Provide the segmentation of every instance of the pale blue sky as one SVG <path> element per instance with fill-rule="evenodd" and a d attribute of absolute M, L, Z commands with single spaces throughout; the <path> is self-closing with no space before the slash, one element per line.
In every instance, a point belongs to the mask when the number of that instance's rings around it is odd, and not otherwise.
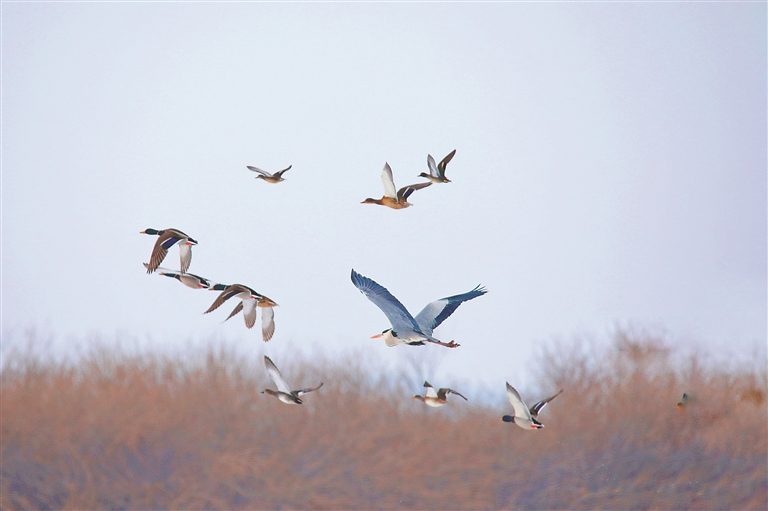
<path fill-rule="evenodd" d="M 437 376 L 448 386 L 453 378 L 493 383 L 528 379 L 526 364 L 537 344 L 559 336 L 606 335 L 618 324 L 664 332 L 670 342 L 715 353 L 748 353 L 766 343 L 766 4 L 762 3 L 401 4 L 4 3 L 2 7 L 2 320 L 5 338 L 35 324 L 67 344 L 84 344 L 88 335 L 122 332 L 169 346 L 213 336 L 246 350 L 337 350 L 364 345 L 395 364 L 404 350 L 445 350 L 438 346 L 389 348 L 367 337 L 389 327 L 384 315 L 349 282 L 351 267 L 385 286 L 415 314 L 429 301 L 485 285 L 490 293 L 462 306 L 435 334 L 463 345 L 445 354 Z M 216 295 L 143 273 L 155 238 L 138 234 L 145 228 L 177 227 L 197 239 L 190 271 L 220 282 L 246 284 L 277 301 L 275 337 L 265 348 L 258 329 L 247 331 L 240 317 L 221 323 L 234 304 L 202 316 Z M 447 171 L 452 183 L 415 192 L 410 209 L 399 211 L 359 203 L 382 194 L 380 170 L 389 161 L 398 187 L 418 181 L 429 152 L 439 160 L 454 148 L 457 152 Z M 273 171 L 294 165 L 278 187 L 254 179 L 246 164 Z M 178 266 L 178 250 L 173 248 L 163 266 Z"/>

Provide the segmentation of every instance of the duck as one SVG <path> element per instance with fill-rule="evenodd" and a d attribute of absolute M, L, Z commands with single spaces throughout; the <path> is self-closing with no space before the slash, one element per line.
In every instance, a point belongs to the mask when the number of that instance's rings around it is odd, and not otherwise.
<path fill-rule="evenodd" d="M 434 343 L 449 348 L 455 348 L 461 346 L 453 341 L 446 343 L 439 340 L 432 336 L 433 331 L 459 307 L 464 302 L 486 294 L 487 290 L 479 285 L 469 292 L 440 299 L 427 304 L 415 318 L 408 311 L 388 290 L 371 279 L 360 274 L 352 268 L 351 277 L 352 281 L 359 291 L 384 312 L 391 324 L 390 328 L 370 338 L 383 338 L 387 346 L 392 347 L 400 344 L 417 345 L 422 345 L 426 342 Z"/>
<path fill-rule="evenodd" d="M 240 312 L 244 311 L 244 319 L 246 327 L 250 329 L 255 325 L 256 317 L 256 307 L 262 308 L 262 337 L 264 342 L 268 342 L 272 337 L 275 331 L 274 312 L 273 307 L 278 306 L 274 301 L 247 286 L 240 284 L 233 284 L 229 285 L 221 284 L 216 284 L 209 289 L 221 292 L 210 307 L 203 313 L 206 314 L 215 310 L 230 298 L 236 297 L 241 300 L 231 313 L 225 320 L 226 321 Z"/>
<path fill-rule="evenodd" d="M 147 268 L 147 273 L 151 273 L 155 271 L 166 257 L 168 249 L 179 242 L 180 254 L 180 272 L 185 273 L 189 267 L 191 260 L 191 246 L 199 243 L 184 233 L 177 229 L 171 228 L 160 230 L 149 228 L 140 232 L 140 234 L 157 235 L 158 238 L 153 248 Z"/>
<path fill-rule="evenodd" d="M 250 170 L 259 173 L 256 177 L 256 179 L 262 179 L 268 183 L 275 184 L 284 181 L 283 174 L 292 168 L 292 165 L 289 165 L 288 167 L 272 174 L 256 167 L 250 166 L 246 166 Z"/>
<path fill-rule="evenodd" d="M 302 395 L 317 390 L 323 386 L 323 381 L 317 387 L 297 390 L 291 390 L 288 384 L 286 383 L 277 367 L 268 356 L 264 356 L 264 364 L 269 375 L 277 387 L 277 391 L 266 389 L 262 392 L 276 397 L 282 402 L 286 404 L 304 404 L 300 397 Z"/>
<path fill-rule="evenodd" d="M 425 396 L 416 395 L 411 399 L 415 400 L 419 400 L 431 407 L 439 407 L 445 405 L 447 401 L 447 394 L 455 394 L 467 401 L 466 397 L 456 391 L 449 388 L 440 388 L 436 392 L 432 385 L 425 381 L 424 386 L 427 390 Z"/>
<path fill-rule="evenodd" d="M 428 153 L 427 162 L 429 170 L 429 174 L 423 172 L 419 174 L 419 177 L 423 177 L 436 184 L 443 183 L 448 183 L 452 181 L 445 177 L 445 173 L 446 167 L 456 153 L 456 150 L 454 150 L 446 156 L 437 166 L 433 157 Z"/>
<path fill-rule="evenodd" d="M 505 415 L 500 419 L 505 422 L 511 422 L 526 430 L 536 429 L 540 429 L 545 426 L 538 421 L 538 415 L 544 407 L 548 403 L 562 393 L 562 389 L 552 396 L 537 402 L 530 408 L 523 402 L 518 392 L 507 382 L 506 385 L 507 396 L 514 409 L 514 416 Z"/>
<path fill-rule="evenodd" d="M 380 199 L 366 198 L 361 204 L 376 204 L 385 206 L 394 209 L 404 209 L 413 205 L 407 201 L 410 195 L 415 191 L 431 185 L 430 181 L 406 186 L 396 191 L 391 168 L 386 162 L 382 172 L 382 180 L 384 187 L 384 196 Z"/>
<path fill-rule="evenodd" d="M 188 287 L 195 289 L 210 289 L 212 286 L 210 280 L 191 273 L 181 273 L 173 271 L 160 267 L 159 266 L 156 270 L 158 274 L 169 277 L 174 278 Z M 148 263 L 143 263 L 144 267 L 148 268 Z"/>
<path fill-rule="evenodd" d="M 687 393 L 683 393 L 682 396 L 681 400 L 675 405 L 675 408 L 681 409 L 688 405 L 690 398 L 690 397 Z"/>

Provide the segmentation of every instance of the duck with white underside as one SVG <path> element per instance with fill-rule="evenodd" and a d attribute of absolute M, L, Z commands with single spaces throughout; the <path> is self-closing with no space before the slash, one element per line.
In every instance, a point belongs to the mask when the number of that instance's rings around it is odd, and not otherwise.
<path fill-rule="evenodd" d="M 141 234 L 154 235 L 159 236 L 153 248 L 147 268 L 147 273 L 152 273 L 158 268 L 166 256 L 168 251 L 173 245 L 178 243 L 180 251 L 180 272 L 185 273 L 189 267 L 191 260 L 191 246 L 197 244 L 198 242 L 179 230 L 171 228 L 160 230 L 149 228 L 140 232 Z"/>
<path fill-rule="evenodd" d="M 174 278 L 186 286 L 195 289 L 209 289 L 214 286 L 209 279 L 190 273 L 182 273 L 170 270 L 160 267 L 159 266 L 156 270 L 158 274 L 172 278 Z M 144 267 L 148 267 L 148 263 L 143 263 Z"/>
<path fill-rule="evenodd" d="M 256 179 L 261 179 L 269 183 L 274 184 L 281 182 L 285 180 L 282 176 L 283 174 L 292 168 L 292 165 L 288 165 L 290 166 L 273 174 L 253 166 L 247 166 L 248 169 L 259 174 L 256 177 Z"/>
<path fill-rule="evenodd" d="M 504 415 L 500 420 L 507 422 L 511 422 L 526 430 L 536 429 L 540 429 L 545 426 L 538 421 L 538 415 L 547 404 L 562 393 L 562 389 L 555 394 L 543 400 L 539 401 L 529 408 L 526 405 L 522 400 L 518 392 L 507 382 L 506 386 L 508 398 L 514 409 L 514 416 Z"/>
<path fill-rule="evenodd" d="M 323 381 L 316 387 L 297 390 L 291 390 L 278 369 L 269 357 L 265 356 L 264 361 L 267 372 L 275 384 L 278 390 L 276 391 L 270 389 L 266 389 L 262 392 L 276 397 L 282 402 L 286 404 L 304 404 L 300 396 L 316 390 L 323 386 Z"/>
<path fill-rule="evenodd" d="M 429 170 L 429 174 L 423 172 L 419 174 L 419 177 L 423 177 L 436 184 L 443 183 L 449 183 L 451 181 L 445 177 L 446 166 L 451 161 L 457 150 L 454 150 L 446 156 L 437 166 L 433 157 L 428 154 L 427 162 Z"/>
<path fill-rule="evenodd" d="M 262 308 L 262 334 L 264 342 L 270 341 L 275 331 L 274 314 L 273 307 L 278 306 L 274 301 L 247 286 L 240 284 L 224 285 L 226 284 L 216 284 L 209 289 L 221 292 L 214 302 L 203 314 L 209 313 L 215 310 L 230 298 L 235 297 L 241 300 L 235 308 L 225 320 L 226 321 L 243 310 L 245 323 L 247 328 L 252 328 L 255 324 L 257 314 L 256 311 L 257 307 Z"/>
<path fill-rule="evenodd" d="M 449 388 L 439 388 L 436 392 L 432 385 L 425 381 L 424 386 L 427 390 L 425 396 L 416 395 L 411 399 L 415 400 L 419 400 L 431 407 L 439 407 L 445 405 L 447 401 L 447 395 L 454 394 L 462 398 L 466 401 L 468 399 L 458 392 Z"/>
<path fill-rule="evenodd" d="M 384 188 L 384 196 L 380 199 L 366 198 L 361 204 L 376 204 L 385 206 L 394 209 L 402 209 L 412 206 L 407 200 L 413 192 L 431 185 L 431 182 L 426 182 L 409 185 L 402 188 L 396 191 L 391 168 L 386 162 L 382 172 L 382 180 Z"/>

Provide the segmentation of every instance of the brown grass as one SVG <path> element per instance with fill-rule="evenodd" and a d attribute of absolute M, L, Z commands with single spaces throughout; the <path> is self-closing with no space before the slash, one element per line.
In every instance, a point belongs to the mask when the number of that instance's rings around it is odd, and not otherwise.
<path fill-rule="evenodd" d="M 727 371 L 705 366 L 695 356 L 673 364 L 673 354 L 656 340 L 620 334 L 610 347 L 587 350 L 579 343 L 552 345 L 537 358 L 542 394 L 562 387 L 566 391 L 542 413 L 543 431 L 527 432 L 497 419 L 507 411 L 502 384 L 492 405 L 461 401 L 433 410 L 409 399 L 414 389 L 399 384 L 400 376 L 385 375 L 352 357 L 339 362 L 276 361 L 291 382 L 308 385 L 323 380 L 326 386 L 308 397 L 304 406 L 288 406 L 257 392 L 268 383 L 263 368 L 221 349 L 183 360 L 157 355 L 128 355 L 96 349 L 73 364 L 11 354 L 4 357 L 2 376 L 2 463 L 0 477 L 0 508 L 5 509 L 490 509 L 514 508 L 561 509 L 765 509 L 768 504 L 768 414 L 766 369 L 731 368 Z M 684 390 L 694 397 L 684 410 L 673 408 Z"/>

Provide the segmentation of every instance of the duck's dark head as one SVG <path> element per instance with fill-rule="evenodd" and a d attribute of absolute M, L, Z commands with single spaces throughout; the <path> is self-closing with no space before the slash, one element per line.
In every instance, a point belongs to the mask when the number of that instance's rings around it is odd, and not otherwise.
<path fill-rule="evenodd" d="M 222 291 L 228 287 L 227 285 L 218 283 L 208 288 L 211 290 L 218 291 Z"/>
<path fill-rule="evenodd" d="M 430 178 L 431 176 L 428 174 L 424 172 L 423 172 L 421 173 L 420 173 L 418 177 Z"/>
<path fill-rule="evenodd" d="M 508 415 L 504 415 L 500 420 L 501 420 L 504 422 L 510 423 L 514 423 L 515 421 L 513 416 Z"/>
<path fill-rule="evenodd" d="M 191 238 L 187 238 L 186 244 L 192 246 L 190 245 L 195 245 L 199 243 L 195 240 Z"/>
<path fill-rule="evenodd" d="M 149 228 L 148 228 L 143 231 L 139 232 L 142 234 L 153 235 L 158 235 L 162 232 L 155 229 Z"/>
<path fill-rule="evenodd" d="M 380 204 L 381 202 L 380 200 L 371 198 L 366 198 L 365 200 L 360 203 L 363 204 Z"/>

